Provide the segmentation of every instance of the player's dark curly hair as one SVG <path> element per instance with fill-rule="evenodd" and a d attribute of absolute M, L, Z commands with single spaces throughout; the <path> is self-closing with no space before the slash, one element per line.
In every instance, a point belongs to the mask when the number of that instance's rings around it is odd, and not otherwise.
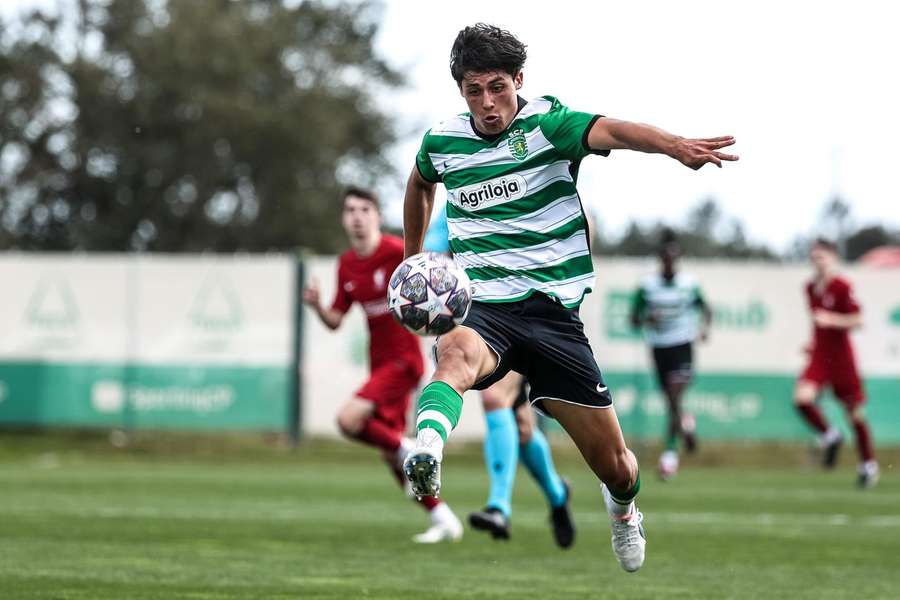
<path fill-rule="evenodd" d="M 667 226 L 660 232 L 660 242 L 659 251 L 660 255 L 667 254 L 675 256 L 680 256 L 682 253 L 682 249 L 679 241 L 676 232 Z"/>
<path fill-rule="evenodd" d="M 466 72 L 483 73 L 493 71 L 503 71 L 514 76 L 523 68 L 527 55 L 525 45 L 509 32 L 492 25 L 478 23 L 461 29 L 454 42 L 451 50 L 450 67 L 451 73 L 455 81 L 460 85 Z"/>
<path fill-rule="evenodd" d="M 813 241 L 812 246 L 813 248 L 817 247 L 825 249 L 835 254 L 839 254 L 839 249 L 837 244 L 833 241 L 829 239 L 822 236 L 819 236 Z"/>
<path fill-rule="evenodd" d="M 373 191 L 365 188 L 354 186 L 350 186 L 344 189 L 343 200 L 351 196 L 361 198 L 369 201 L 374 205 L 376 209 L 380 211 L 380 207 L 378 197 Z"/>

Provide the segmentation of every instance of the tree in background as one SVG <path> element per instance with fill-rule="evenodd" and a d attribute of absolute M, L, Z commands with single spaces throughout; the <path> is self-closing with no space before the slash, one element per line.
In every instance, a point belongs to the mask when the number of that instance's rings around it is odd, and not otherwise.
<path fill-rule="evenodd" d="M 872 249 L 888 245 L 900 245 L 900 230 L 892 230 L 880 224 L 869 224 L 857 225 L 850 204 L 840 196 L 833 196 L 821 208 L 818 219 L 811 234 L 797 236 L 791 243 L 785 255 L 788 260 L 806 260 L 812 241 L 819 236 L 824 236 L 838 244 L 843 258 L 849 262 L 855 261 Z"/>
<path fill-rule="evenodd" d="M 626 228 L 624 235 L 618 239 L 601 239 L 593 245 L 595 252 L 602 255 L 629 256 L 644 256 L 657 254 L 664 230 L 671 230 L 676 234 L 686 255 L 693 258 L 731 258 L 777 260 L 777 254 L 766 246 L 753 244 L 747 240 L 742 224 L 735 217 L 728 220 L 715 199 L 707 198 L 693 207 L 686 216 L 685 224 L 681 226 L 659 222 L 644 227 L 633 220 Z"/>
<path fill-rule="evenodd" d="M 50 17 L 34 11 L 17 22 L 0 24 L 0 248 L 55 250 L 260 251 L 305 247 L 332 252 L 340 245 L 340 188 L 346 183 L 372 184 L 378 176 L 390 171 L 384 152 L 396 138 L 389 118 L 373 101 L 379 89 L 401 85 L 401 76 L 374 53 L 373 44 L 379 16 L 372 4 L 309 1 L 290 8 L 274 0 L 200 0 L 169 2 L 158 0 L 78 0 L 76 13 Z"/>

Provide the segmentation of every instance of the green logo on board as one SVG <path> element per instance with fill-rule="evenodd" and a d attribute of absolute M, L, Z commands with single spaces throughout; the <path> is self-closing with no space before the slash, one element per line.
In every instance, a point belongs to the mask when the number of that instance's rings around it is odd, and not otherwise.
<path fill-rule="evenodd" d="M 640 330 L 633 327 L 630 320 L 633 293 L 621 290 L 610 290 L 606 296 L 603 315 L 607 338 L 615 340 L 635 340 L 641 337 Z"/>
<path fill-rule="evenodd" d="M 516 129 L 511 132 L 507 142 L 511 154 L 516 160 L 520 161 L 525 159 L 528 153 L 528 147 L 526 138 L 523 129 Z"/>
<path fill-rule="evenodd" d="M 219 277 L 210 277 L 204 282 L 195 298 L 190 314 L 191 320 L 196 328 L 211 333 L 226 333 L 236 330 L 242 325 L 243 317 L 239 296 L 229 280 Z"/>
<path fill-rule="evenodd" d="M 900 326 L 900 304 L 894 308 L 890 314 L 889 319 L 890 323 L 896 326 Z"/>
<path fill-rule="evenodd" d="M 71 328 L 79 323 L 79 313 L 74 295 L 68 282 L 60 277 L 47 277 L 40 280 L 30 298 L 26 311 L 28 321 L 31 325 L 44 329 L 58 330 Z"/>

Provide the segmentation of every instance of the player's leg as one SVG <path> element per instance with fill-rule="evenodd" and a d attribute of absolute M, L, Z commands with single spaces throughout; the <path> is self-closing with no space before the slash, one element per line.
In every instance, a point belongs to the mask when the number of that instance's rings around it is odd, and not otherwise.
<path fill-rule="evenodd" d="M 574 543 L 575 529 L 570 508 L 570 486 L 559 475 L 555 468 L 550 447 L 543 432 L 537 427 L 534 412 L 527 401 L 517 402 L 516 413 L 520 447 L 519 452 L 520 460 L 540 487 L 550 507 L 550 520 L 555 542 L 562 548 L 569 548 Z"/>
<path fill-rule="evenodd" d="M 659 458 L 658 465 L 658 473 L 661 479 L 665 481 L 674 476 L 677 472 L 679 462 L 678 451 L 679 437 L 681 432 L 680 419 L 680 391 L 677 386 L 677 382 L 672 380 L 673 367 L 672 360 L 672 347 L 654 347 L 652 351 L 658 385 L 666 400 L 668 409 L 668 418 L 664 449 Z"/>
<path fill-rule="evenodd" d="M 627 448 L 613 407 L 599 408 L 577 405 L 565 401 L 543 398 L 543 406 L 563 427 L 571 437 L 591 469 L 604 485 L 603 490 L 606 507 L 612 522 L 614 551 L 623 569 L 630 572 L 635 571 L 643 564 L 645 547 L 644 534 L 642 526 L 643 516 L 633 502 L 641 486 L 637 460 L 633 453 Z"/>
<path fill-rule="evenodd" d="M 668 409 L 668 419 L 667 432 L 664 449 L 659 458 L 658 471 L 660 478 L 664 481 L 676 476 L 679 466 L 679 440 L 682 436 L 681 396 L 687 384 L 677 378 L 671 372 L 667 374 L 663 390 Z"/>
<path fill-rule="evenodd" d="M 344 405 L 338 415 L 338 423 L 345 435 L 355 435 L 356 439 L 380 448 L 384 461 L 400 486 L 405 489 L 408 484 L 402 470 L 402 462 L 413 446 L 413 442 L 403 436 L 412 391 L 417 387 L 421 376 L 421 367 L 399 361 L 389 363 L 374 370 L 372 376 L 357 393 L 358 397 Z M 429 514 L 432 526 L 425 532 L 414 537 L 414 541 L 422 543 L 434 543 L 446 540 L 451 541 L 461 539 L 463 531 L 462 524 L 447 505 L 435 498 L 428 497 L 417 501 Z"/>
<path fill-rule="evenodd" d="M 440 465 L 445 441 L 458 422 L 462 407 L 462 394 L 478 382 L 493 374 L 498 367 L 499 357 L 475 330 L 467 326 L 460 326 L 438 339 L 436 346 L 437 367 L 431 381 L 424 389 L 418 401 L 416 426 L 417 430 L 416 447 L 409 455 L 404 464 L 404 470 L 417 496 L 437 496 L 440 490 Z M 474 304 L 469 319 L 475 310 Z"/>
<path fill-rule="evenodd" d="M 339 409 L 336 416 L 337 426 L 346 438 L 373 446 L 389 453 L 397 453 L 401 451 L 402 437 L 402 426 L 400 430 L 384 418 L 385 414 L 405 409 L 399 403 L 409 402 L 410 381 L 414 374 L 410 367 L 404 363 L 395 363 L 391 362 L 374 368 L 368 380 L 356 391 L 355 396 L 344 403 Z"/>
<path fill-rule="evenodd" d="M 383 422 L 374 418 L 375 408 L 375 402 L 368 398 L 357 395 L 344 403 L 338 410 L 336 417 L 337 426 L 343 435 L 348 439 L 359 442 L 390 452 L 396 452 L 401 446 L 401 435 Z"/>
<path fill-rule="evenodd" d="M 643 563 L 646 543 L 642 526 L 643 516 L 633 503 L 640 486 L 637 459 L 626 446 L 612 403 L 612 397 L 595 360 L 576 309 L 569 309 L 549 299 L 543 300 L 539 297 L 532 305 L 526 319 L 531 329 L 530 350 L 522 359 L 531 388 L 530 399 L 535 406 L 556 419 L 570 435 L 591 468 L 601 481 L 604 499 L 611 523 L 613 550 L 621 566 L 628 572 L 636 571 Z"/>
<path fill-rule="evenodd" d="M 519 443 L 515 416 L 512 407 L 522 376 L 511 371 L 502 379 L 481 392 L 486 424 L 486 433 L 484 441 L 484 457 L 490 483 L 489 496 L 484 510 L 470 513 L 469 522 L 473 528 L 489 532 L 496 539 L 508 539 L 510 531 L 511 499 L 518 460 Z"/>
<path fill-rule="evenodd" d="M 816 401 L 826 378 L 822 368 L 812 361 L 797 382 L 794 391 L 794 405 L 801 416 L 817 434 L 819 443 L 823 450 L 823 467 L 832 468 L 836 465 L 838 454 L 843 438 L 839 430 L 835 427 L 829 425 Z"/>
<path fill-rule="evenodd" d="M 865 413 L 865 396 L 860 379 L 854 371 L 845 374 L 834 382 L 834 392 L 843 405 L 853 429 L 859 457 L 857 484 L 863 489 L 873 487 L 877 484 L 880 474 L 879 468 L 875 455 L 871 432 Z"/>

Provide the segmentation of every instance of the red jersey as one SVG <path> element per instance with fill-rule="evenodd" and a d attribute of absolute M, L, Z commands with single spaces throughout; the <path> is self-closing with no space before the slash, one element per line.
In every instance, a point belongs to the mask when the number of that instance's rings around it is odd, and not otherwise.
<path fill-rule="evenodd" d="M 366 313 L 370 337 L 369 344 L 369 361 L 372 370 L 392 360 L 400 360 L 416 368 L 419 375 L 424 369 L 422 354 L 418 338 L 399 324 L 389 312 L 387 301 L 387 286 L 389 278 L 404 256 L 404 241 L 396 236 L 382 235 L 382 240 L 373 254 L 362 258 L 351 248 L 339 257 L 336 295 L 332 304 L 333 309 L 346 313 L 354 302 L 358 302 Z"/>
<path fill-rule="evenodd" d="M 822 290 L 817 290 L 814 280 L 806 284 L 806 292 L 811 313 L 821 309 L 842 314 L 854 314 L 859 313 L 861 309 L 854 296 L 849 282 L 840 277 L 833 277 Z M 826 364 L 842 364 L 855 367 L 854 355 L 848 329 L 827 328 L 819 327 L 814 325 L 814 329 L 811 361 L 822 361 Z"/>

